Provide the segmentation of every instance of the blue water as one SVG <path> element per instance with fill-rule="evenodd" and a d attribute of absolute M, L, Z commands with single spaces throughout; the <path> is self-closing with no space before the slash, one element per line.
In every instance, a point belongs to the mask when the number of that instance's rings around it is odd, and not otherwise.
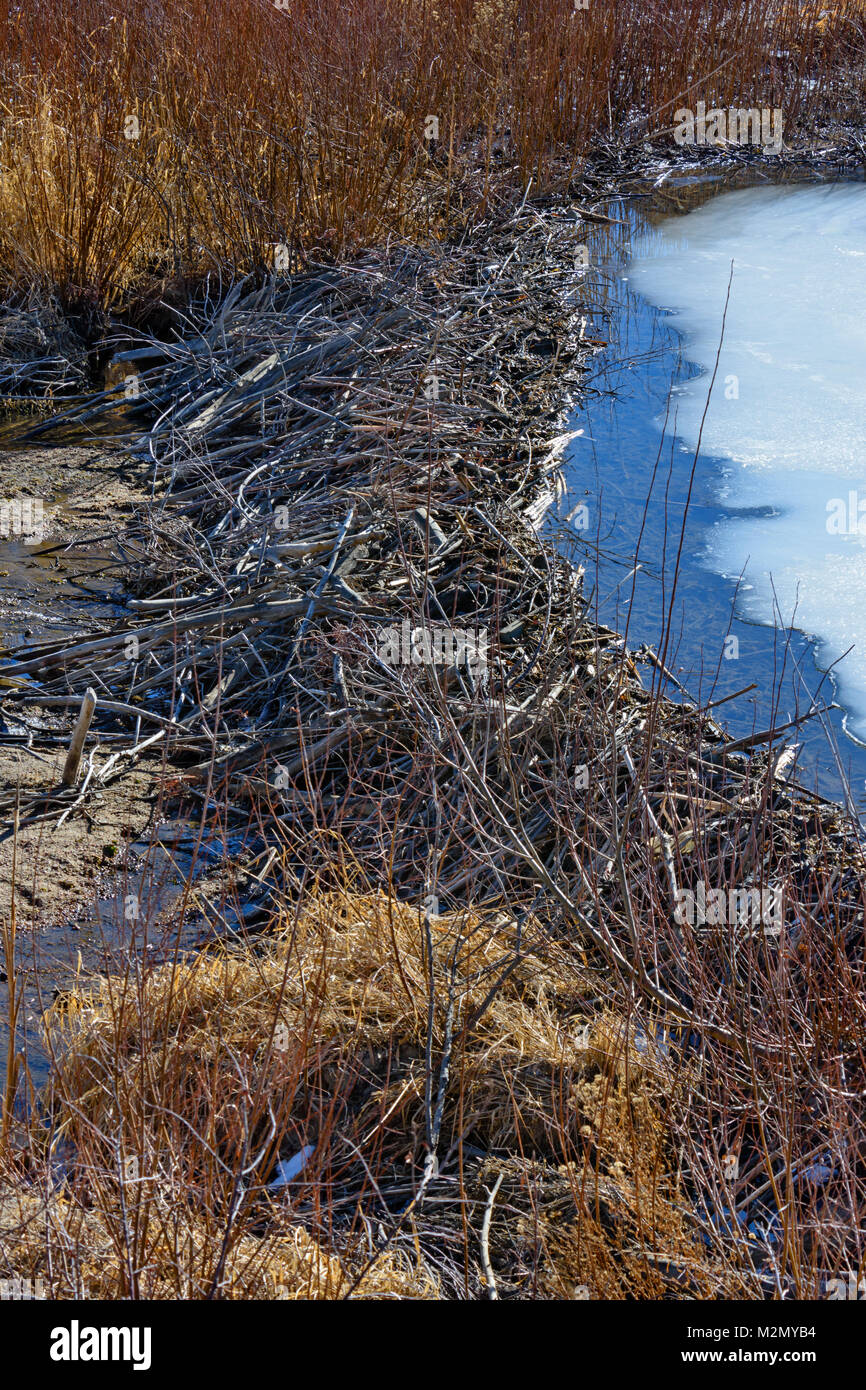
<path fill-rule="evenodd" d="M 586 331 L 610 344 L 591 362 L 587 394 L 568 426 L 585 431 L 570 447 L 563 470 L 566 491 L 547 521 L 558 528 L 561 546 L 584 570 L 597 619 L 626 634 L 630 648 L 649 643 L 692 700 L 705 707 L 754 685 L 713 712 L 735 738 L 787 723 L 814 707 L 845 701 L 826 670 L 815 634 L 784 625 L 791 615 L 751 603 L 752 577 L 713 563 L 720 527 L 743 528 L 784 511 L 784 492 L 778 508 L 765 499 L 750 507 L 731 485 L 732 458 L 703 448 L 695 455 L 695 394 L 706 393 L 709 377 L 691 356 L 689 327 L 635 291 L 630 272 L 633 256 L 642 265 L 664 251 L 675 228 L 679 255 L 688 255 L 688 236 L 681 230 L 697 212 L 661 224 L 651 202 L 638 200 L 610 208 L 626 225 L 598 233 L 591 245 L 592 267 L 584 273 L 580 296 L 595 304 Z M 785 736 L 800 745 L 796 777 L 804 785 L 863 809 L 866 804 L 866 750 L 849 732 L 857 724 L 839 707 L 810 720 Z M 768 206 L 766 255 L 773 257 L 772 222 Z M 665 690 L 676 698 L 687 698 L 665 680 Z M 676 424 L 679 404 L 684 405 L 682 432 Z M 647 666 L 647 680 L 663 680 Z M 706 355 L 694 339 L 693 356 Z"/>

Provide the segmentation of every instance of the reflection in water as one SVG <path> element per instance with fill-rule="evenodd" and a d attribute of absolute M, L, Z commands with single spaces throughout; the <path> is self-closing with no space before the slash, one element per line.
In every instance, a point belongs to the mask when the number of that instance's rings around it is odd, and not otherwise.
<path fill-rule="evenodd" d="M 837 669 L 840 693 L 858 735 L 866 732 L 866 253 L 866 188 L 858 184 L 790 190 L 767 188 L 729 194 L 688 217 L 664 224 L 652 250 L 638 254 L 629 274 L 635 287 L 655 304 L 676 306 L 675 323 L 686 335 L 688 355 L 710 373 L 719 354 L 716 383 L 703 425 L 702 447 L 729 461 L 716 492 L 726 512 L 707 538 L 708 561 L 721 573 L 745 573 L 750 586 L 741 595 L 742 610 L 760 622 L 773 621 L 774 613 L 821 639 L 818 658 L 823 666 L 850 653 Z M 707 380 L 695 379 L 687 386 L 678 403 L 677 429 L 690 448 L 696 446 L 706 405 Z M 719 319 L 734 264 L 724 339 L 719 353 Z"/>
<path fill-rule="evenodd" d="M 789 628 L 793 606 L 780 590 L 774 627 L 773 589 L 744 564 L 749 551 L 761 562 L 755 539 L 784 528 L 786 515 L 808 513 L 824 544 L 825 501 L 856 485 L 846 479 L 824 497 L 817 517 L 815 492 L 803 488 L 804 510 L 792 505 L 792 488 L 733 492 L 730 472 L 736 466 L 721 444 L 725 420 L 715 416 L 712 452 L 706 427 L 696 460 L 696 445 L 712 370 L 720 338 L 731 255 L 716 264 L 722 290 L 693 274 L 692 298 L 686 299 L 684 231 L 700 219 L 706 227 L 718 209 L 734 204 L 733 220 L 744 221 L 751 207 L 771 229 L 788 199 L 843 197 L 866 207 L 863 185 L 756 189 L 713 198 L 719 187 L 708 180 L 672 195 L 702 209 L 674 219 L 659 216 L 658 200 L 633 200 L 621 214 L 624 223 L 597 236 L 584 291 L 594 302 L 593 331 L 610 342 L 592 365 L 589 394 L 571 423 L 586 432 L 572 446 L 565 472 L 568 488 L 549 524 L 558 526 L 562 545 L 585 566 L 600 620 L 627 632 L 631 647 L 647 641 L 664 657 L 667 667 L 701 705 L 727 698 L 753 684 L 757 687 L 725 704 L 720 714 L 737 737 L 789 721 L 838 697 L 811 635 L 827 636 L 825 628 L 804 623 L 802 596 L 796 619 L 803 632 Z M 833 710 L 804 724 L 794 736 L 801 744 L 798 779 L 838 798 L 849 778 L 854 803 L 866 802 L 866 751 L 844 732 L 845 711 Z M 716 377 L 721 403 L 737 407 L 741 442 L 774 421 L 790 433 L 792 424 L 776 406 L 765 416 L 763 401 L 775 387 L 772 374 L 753 395 L 741 357 L 739 373 L 728 358 Z M 707 305 L 699 351 L 681 331 L 690 325 L 644 298 L 654 271 L 667 276 L 676 263 L 667 304 Z M 720 548 L 724 536 L 747 540 L 740 557 Z M 739 376 L 739 399 L 724 400 L 725 376 Z M 789 535 L 769 558 L 791 560 L 791 545 L 801 546 Z M 854 707 L 849 677 L 839 698 Z M 772 318 L 774 303 L 764 300 L 763 317 Z M 801 342 L 803 358 L 813 335 Z M 797 473 L 798 493 L 807 471 Z M 766 257 L 774 252 L 767 232 Z"/>

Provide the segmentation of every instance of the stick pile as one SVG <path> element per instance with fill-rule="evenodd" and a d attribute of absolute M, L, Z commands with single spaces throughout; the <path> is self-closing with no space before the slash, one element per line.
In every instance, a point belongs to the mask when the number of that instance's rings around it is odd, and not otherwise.
<path fill-rule="evenodd" d="M 273 816 L 290 835 L 335 829 L 335 809 L 353 825 L 348 841 L 365 863 L 415 886 L 423 878 L 432 805 L 434 760 L 420 755 L 419 724 L 434 732 L 437 718 L 421 707 L 437 700 L 489 763 L 504 737 L 529 733 L 545 716 L 544 683 L 579 672 L 554 635 L 583 611 L 572 572 L 542 551 L 531 523 L 540 513 L 540 491 L 565 445 L 542 414 L 552 380 L 559 395 L 583 356 L 577 307 L 570 295 L 579 222 L 553 224 L 524 209 L 495 233 L 438 256 L 402 248 L 345 266 L 233 289 L 217 306 L 207 296 L 193 308 L 185 338 L 171 345 L 143 339 L 117 353 L 130 415 L 150 422 L 137 444 L 153 462 L 153 502 L 129 620 L 66 644 L 46 642 L 19 649 L 3 673 L 55 699 L 93 684 L 99 695 L 97 724 L 136 730 L 127 750 L 115 752 L 95 774 L 96 785 L 158 742 L 193 765 L 189 776 L 239 807 L 265 794 Z M 30 432 L 77 427 L 117 409 L 117 393 L 106 391 Z M 445 661 L 431 659 L 424 634 L 446 636 Z M 7 697 L 12 705 L 36 697 L 28 690 Z M 400 821 L 400 849 L 395 860 L 391 839 Z M 452 879 L 466 848 L 454 846 Z"/>
<path fill-rule="evenodd" d="M 277 900 L 295 897 L 303 881 L 362 881 L 423 905 L 431 997 L 444 1014 L 438 1085 L 445 1095 L 455 1028 L 473 1029 L 480 1012 L 466 1019 L 431 925 L 439 912 L 467 903 L 505 906 L 514 924 L 513 951 L 484 967 L 490 999 L 519 964 L 553 938 L 590 955 L 598 1005 L 633 1019 L 644 1049 L 670 1070 L 671 1114 L 692 1199 L 710 1238 L 739 1244 L 749 1221 L 772 1233 L 755 1240 L 753 1277 L 786 1287 L 771 1228 L 787 1210 L 816 1269 L 858 1264 L 863 1204 L 862 857 L 858 834 L 837 808 L 796 787 L 786 737 L 802 718 L 731 743 L 707 712 L 666 700 L 658 679 L 646 689 L 622 640 L 593 621 L 579 575 L 539 538 L 537 525 L 556 489 L 565 436 L 557 411 L 594 343 L 583 336 L 574 254 L 581 223 L 528 207 L 438 255 L 397 246 L 347 265 L 201 297 L 174 343 L 141 338 L 120 348 L 135 389 L 123 392 L 140 451 L 152 462 L 153 504 L 135 540 L 128 619 L 65 642 L 32 643 L 4 665 L 3 712 L 97 695 L 94 727 L 113 747 L 106 757 L 93 750 L 83 788 L 55 798 L 65 813 L 148 749 L 166 748 L 207 818 L 260 831 Z M 743 891 L 784 905 L 774 917 L 682 916 L 683 892 L 701 901 L 702 884 L 726 904 Z M 59 418 L 65 426 L 88 424 L 118 405 L 106 392 Z M 719 1186 L 723 1154 L 737 1152 L 735 1202 Z M 430 1154 L 435 1157 L 439 1110 L 430 1091 Z M 795 1175 L 787 1195 L 775 1181 L 780 1171 Z M 32 804 L 20 814 L 57 814 Z"/>

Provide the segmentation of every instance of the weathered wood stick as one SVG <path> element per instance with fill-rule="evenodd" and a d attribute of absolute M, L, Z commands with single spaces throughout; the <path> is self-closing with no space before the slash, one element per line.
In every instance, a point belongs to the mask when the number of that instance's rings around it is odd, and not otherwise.
<path fill-rule="evenodd" d="M 103 698 L 100 703 L 101 711 L 122 714 L 156 723 L 168 728 L 181 728 L 182 726 L 174 721 L 144 707 L 140 708 L 127 703 Z M 47 695 L 40 692 L 26 695 L 18 704 L 38 704 L 47 708 L 67 706 L 74 703 L 75 695 Z"/>
<path fill-rule="evenodd" d="M 93 689 L 88 687 L 83 698 L 79 715 L 71 740 L 61 779 L 63 785 L 70 787 L 76 784 L 86 736 L 92 720 L 96 705 L 96 695 Z"/>
<path fill-rule="evenodd" d="M 121 629 L 109 636 L 84 642 L 33 660 L 11 663 L 4 669 L 3 674 L 9 676 L 36 671 L 49 664 L 60 666 L 72 657 L 81 657 L 99 651 L 108 651 L 124 644 L 132 634 L 140 641 L 153 641 L 188 631 L 199 626 L 213 626 L 224 622 L 228 624 L 266 617 L 270 620 L 297 616 L 306 611 L 309 615 L 319 602 L 326 603 L 316 595 L 311 599 L 265 600 L 261 602 L 208 610 L 164 623 L 137 628 L 130 627 Z"/>

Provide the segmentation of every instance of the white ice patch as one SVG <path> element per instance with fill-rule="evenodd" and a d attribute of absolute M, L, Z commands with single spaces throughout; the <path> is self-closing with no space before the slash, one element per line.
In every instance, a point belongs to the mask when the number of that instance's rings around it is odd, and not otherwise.
<path fill-rule="evenodd" d="M 760 622 L 791 624 L 820 639 L 819 660 L 824 667 L 854 646 L 836 673 L 840 696 L 850 710 L 852 732 L 866 738 L 866 187 L 858 183 L 829 187 L 763 188 L 725 194 L 686 216 L 666 220 L 639 249 L 630 271 L 633 287 L 653 304 L 674 311 L 673 322 L 686 336 L 685 354 L 708 373 L 689 382 L 675 397 L 676 431 L 694 449 L 718 348 L 729 275 L 734 269 L 724 340 L 700 448 L 729 462 L 717 498 L 725 507 L 749 514 L 721 518 L 709 534 L 706 561 L 719 574 L 744 575 L 750 587 L 741 592 L 740 613 Z"/>
<path fill-rule="evenodd" d="M 315 1151 L 314 1146 L 307 1145 L 289 1159 L 279 1159 L 277 1163 L 277 1176 L 269 1185 L 269 1189 L 278 1189 L 291 1183 L 304 1169 L 309 1159 Z"/>

